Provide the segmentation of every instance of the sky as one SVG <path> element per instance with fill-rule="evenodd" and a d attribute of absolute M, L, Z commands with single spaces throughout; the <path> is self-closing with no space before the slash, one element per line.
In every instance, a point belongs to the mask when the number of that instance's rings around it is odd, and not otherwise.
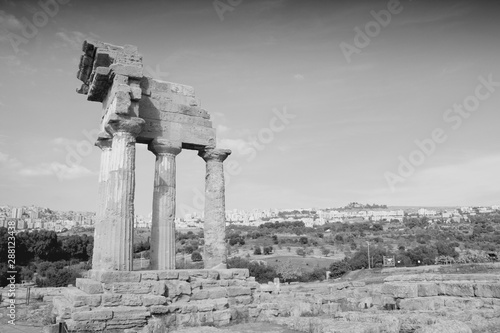
<path fill-rule="evenodd" d="M 495 1 L 374 1 L 225 0 L 207 1 L 122 0 L 94 1 L 60 0 L 28 1 L 0 0 L 0 205 L 35 205 L 59 210 L 96 211 L 100 150 L 93 146 L 101 115 L 101 106 L 74 92 L 81 85 L 76 76 L 83 40 L 94 39 L 117 45 L 135 44 L 143 56 L 146 74 L 162 80 L 191 85 L 217 128 L 218 147 L 234 151 L 226 161 L 226 209 L 311 208 L 340 207 L 352 202 L 420 206 L 500 205 L 500 111 L 500 38 L 499 3 Z M 193 151 L 185 150 L 177 156 L 177 214 L 203 210 L 205 162 Z M 143 145 L 137 145 L 135 206 L 137 214 L 146 215 L 151 212 L 155 156 Z"/>

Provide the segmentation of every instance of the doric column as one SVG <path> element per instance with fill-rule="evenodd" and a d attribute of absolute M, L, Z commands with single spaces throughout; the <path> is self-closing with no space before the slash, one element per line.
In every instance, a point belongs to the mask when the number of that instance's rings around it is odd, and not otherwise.
<path fill-rule="evenodd" d="M 156 270 L 175 269 L 175 221 L 176 199 L 176 163 L 175 159 L 176 155 L 180 153 L 182 149 L 180 144 L 176 144 L 166 140 L 159 140 L 157 139 L 149 144 L 149 150 L 153 152 L 156 156 L 153 200 L 152 219 L 150 257 L 150 268 Z"/>
<path fill-rule="evenodd" d="M 107 132 L 112 135 L 112 147 L 109 160 L 109 177 L 107 183 L 106 197 L 100 239 L 101 257 L 99 262 L 93 263 L 93 269 L 127 271 L 132 269 L 134 206 L 135 178 L 135 145 L 137 135 L 142 131 L 145 121 L 139 118 L 113 114 L 109 119 L 105 127 Z"/>
<path fill-rule="evenodd" d="M 223 161 L 231 154 L 231 150 L 209 148 L 204 150 L 199 150 L 199 156 L 203 158 L 206 162 L 205 206 L 204 239 L 204 258 L 205 269 L 218 268 L 226 268 L 227 255 L 225 241 L 225 189 L 224 180 Z"/>
<path fill-rule="evenodd" d="M 108 240 L 102 239 L 103 231 L 103 223 L 107 193 L 106 193 L 109 176 L 110 159 L 111 155 L 112 141 L 112 136 L 105 132 L 100 134 L 95 145 L 101 149 L 101 158 L 99 178 L 98 197 L 98 205 L 96 217 L 96 221 L 94 227 L 94 248 L 92 261 L 94 267 L 100 263 L 102 251 L 101 245 Z"/>

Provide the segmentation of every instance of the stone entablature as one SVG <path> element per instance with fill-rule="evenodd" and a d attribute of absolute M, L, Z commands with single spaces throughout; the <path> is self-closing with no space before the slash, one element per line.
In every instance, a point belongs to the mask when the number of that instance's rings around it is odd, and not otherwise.
<path fill-rule="evenodd" d="M 171 270 L 126 272 L 122 271 L 91 271 L 89 279 L 77 279 L 76 287 L 63 289 L 63 296 L 54 298 L 54 311 L 59 322 L 64 322 L 69 332 L 122 332 L 127 329 L 131 332 L 139 332 L 147 326 L 145 331 L 158 332 L 166 332 L 178 327 L 207 325 L 222 326 L 236 320 L 248 320 L 249 314 L 248 305 L 253 302 L 256 294 L 261 288 L 249 274 L 248 269 L 226 269 L 224 270 Z"/>

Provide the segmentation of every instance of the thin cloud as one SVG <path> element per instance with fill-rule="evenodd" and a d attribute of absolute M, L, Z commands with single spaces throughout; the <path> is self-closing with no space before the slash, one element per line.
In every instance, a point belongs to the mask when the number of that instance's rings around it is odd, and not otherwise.
<path fill-rule="evenodd" d="M 47 176 L 55 176 L 62 180 L 71 180 L 87 176 L 93 175 L 93 172 L 83 166 L 78 164 L 74 164 L 70 166 L 57 162 L 53 162 L 51 163 L 45 163 L 38 166 L 32 167 L 27 167 L 23 168 L 18 172 L 22 176 L 32 177 Z"/>
<path fill-rule="evenodd" d="M 59 162 L 44 163 L 34 166 L 27 166 L 15 158 L 12 157 L 5 153 L 0 152 L 0 169 L 4 172 L 24 177 L 38 177 L 55 176 L 61 180 L 71 180 L 87 176 L 93 175 L 94 173 L 85 167 L 79 164 L 66 165 Z"/>
<path fill-rule="evenodd" d="M 258 9 L 259 12 L 270 11 L 270 10 L 279 9 L 285 7 L 288 0 L 266 0 L 259 2 L 253 3 Z"/>
<path fill-rule="evenodd" d="M 60 31 L 62 32 L 57 32 L 56 35 L 61 41 L 70 47 L 77 50 L 81 49 L 83 43 L 85 39 L 87 39 L 89 36 L 81 32 L 77 31 L 72 31 L 66 32 Z"/>
<path fill-rule="evenodd" d="M 15 170 L 21 167 L 23 165 L 18 160 L 9 156 L 8 154 L 0 152 L 0 168 L 2 168 L 10 170 Z"/>
<path fill-rule="evenodd" d="M 227 139 L 222 139 L 218 140 L 217 145 L 218 147 L 226 149 L 230 149 L 234 152 L 240 152 L 244 151 L 248 148 L 250 148 L 250 144 L 246 141 L 242 139 L 229 139 L 225 138 Z"/>
<path fill-rule="evenodd" d="M 4 11 L 0 11 L 0 29 L 4 29 L 11 32 L 20 30 L 24 27 L 23 26 L 22 22 L 13 15 L 9 14 Z"/>
<path fill-rule="evenodd" d="M 294 77 L 295 80 L 300 81 L 304 80 L 306 78 L 301 74 L 295 74 Z"/>
<path fill-rule="evenodd" d="M 218 125 L 217 128 L 217 132 L 219 133 L 223 133 L 228 131 L 230 129 L 227 126 L 223 125 Z"/>
<path fill-rule="evenodd" d="M 500 175 L 498 172 L 498 166 L 500 163 L 500 155 L 492 155 L 479 158 L 462 163 L 450 164 L 426 168 L 427 169 L 417 170 L 413 176 L 409 177 L 405 183 L 399 184 L 396 188 L 398 200 L 391 194 L 388 186 L 369 193 L 371 198 L 376 198 L 380 201 L 388 202 L 391 205 L 429 205 L 431 206 L 436 204 L 453 206 L 458 205 L 474 205 L 489 204 L 485 200 L 491 200 L 491 198 L 498 198 L 498 187 L 497 185 L 500 181 Z"/>
<path fill-rule="evenodd" d="M 450 19 L 464 16 L 470 12 L 470 8 L 457 6 L 450 8 L 445 7 L 441 10 L 435 9 L 426 14 L 419 17 L 408 17 L 404 18 L 398 17 L 394 23 L 394 24 L 399 26 L 417 24 L 425 24 L 450 20 Z"/>

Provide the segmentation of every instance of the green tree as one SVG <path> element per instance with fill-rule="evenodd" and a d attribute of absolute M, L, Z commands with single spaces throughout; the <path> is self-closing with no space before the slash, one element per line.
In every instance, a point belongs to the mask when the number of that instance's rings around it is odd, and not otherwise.
<path fill-rule="evenodd" d="M 344 260 L 343 261 L 339 261 L 335 262 L 330 265 L 329 269 L 331 273 L 330 274 L 331 278 L 337 278 L 341 277 L 348 272 L 352 270 L 350 266 L 348 261 Z"/>
<path fill-rule="evenodd" d="M 192 252 L 191 256 L 191 260 L 194 262 L 198 262 L 203 260 L 202 255 L 197 251 L 193 251 L 195 252 Z"/>
<path fill-rule="evenodd" d="M 281 278 L 284 282 L 289 282 L 295 280 L 297 280 L 303 273 L 301 267 L 296 264 L 295 264 L 290 260 L 285 260 L 287 261 L 280 262 L 278 266 L 276 267 L 276 271 Z"/>

